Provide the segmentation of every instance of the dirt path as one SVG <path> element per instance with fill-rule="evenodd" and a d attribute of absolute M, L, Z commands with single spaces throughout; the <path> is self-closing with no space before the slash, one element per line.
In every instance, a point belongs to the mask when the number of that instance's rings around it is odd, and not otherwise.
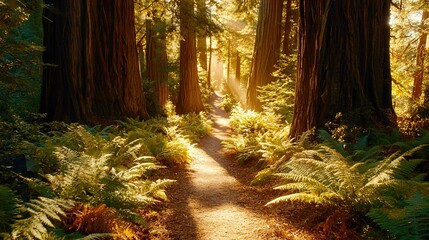
<path fill-rule="evenodd" d="M 200 143 L 193 153 L 193 161 L 187 170 L 170 171 L 169 177 L 178 181 L 170 191 L 170 202 L 162 214 L 166 216 L 165 223 L 168 239 L 200 239 L 205 240 L 226 239 L 230 240 L 235 239 L 313 239 L 310 234 L 305 233 L 283 220 L 281 210 L 264 206 L 272 197 L 263 190 L 252 187 L 248 184 L 254 173 L 247 168 L 239 166 L 233 161 L 225 156 L 222 151 L 221 141 L 227 138 L 230 131 L 228 125 L 229 121 L 225 112 L 218 107 L 219 96 L 214 95 L 213 108 L 211 115 L 214 123 L 211 135 L 201 139 Z"/>

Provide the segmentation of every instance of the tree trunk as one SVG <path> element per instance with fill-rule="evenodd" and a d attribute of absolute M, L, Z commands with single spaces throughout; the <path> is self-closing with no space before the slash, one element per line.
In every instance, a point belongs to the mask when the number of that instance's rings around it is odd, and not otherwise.
<path fill-rule="evenodd" d="M 415 102 L 419 102 L 422 92 L 424 74 L 425 64 L 424 66 L 426 49 L 427 38 L 428 34 L 427 34 L 426 30 L 423 29 L 424 25 L 424 23 L 429 17 L 429 11 L 425 10 L 424 10 L 422 14 L 421 23 L 422 30 L 417 50 L 416 63 L 417 70 L 414 74 L 414 82 L 412 94 L 412 100 Z"/>
<path fill-rule="evenodd" d="M 85 123 L 108 122 L 125 117 L 147 117 L 142 86 L 140 78 L 134 27 L 134 4 L 132 0 L 114 1 L 115 0 L 95 1 L 71 0 L 67 1 L 55 0 L 45 0 L 45 4 L 52 7 L 45 8 L 44 29 L 44 44 L 46 48 L 44 55 L 44 62 L 52 65 L 44 69 L 41 104 L 41 112 L 47 113 L 48 120 L 55 120 L 72 122 L 76 121 Z"/>
<path fill-rule="evenodd" d="M 159 114 L 162 110 L 167 102 L 169 93 L 168 88 L 168 64 L 166 42 L 166 27 L 165 23 L 158 19 L 154 19 L 153 22 L 151 20 L 147 20 L 146 25 L 146 57 L 147 61 L 146 74 L 145 78 L 154 84 L 154 96 L 150 96 L 154 99 L 147 99 L 148 109 L 152 109 L 154 114 Z"/>
<path fill-rule="evenodd" d="M 180 0 L 180 30 L 182 38 L 180 42 L 180 83 L 176 111 L 180 114 L 192 112 L 199 112 L 204 110 L 204 108 L 201 97 L 201 93 L 198 81 L 196 46 L 196 37 L 194 17 L 194 0 Z"/>
<path fill-rule="evenodd" d="M 235 80 L 240 83 L 241 79 L 241 59 L 240 54 L 237 50 L 236 54 L 236 58 L 235 75 Z"/>
<path fill-rule="evenodd" d="M 207 82 L 208 88 L 211 89 L 212 75 L 212 66 L 213 52 L 213 48 L 212 34 L 210 29 L 209 34 L 209 60 L 208 65 Z M 211 19 L 211 12 L 210 14 L 210 21 Z"/>
<path fill-rule="evenodd" d="M 207 35 L 207 13 L 206 0 L 197 0 L 197 9 L 199 17 L 198 19 L 203 23 L 199 28 L 198 31 L 197 46 L 199 62 L 201 67 L 205 70 L 207 70 L 207 41 L 206 43 Z"/>
<path fill-rule="evenodd" d="M 252 67 L 247 90 L 247 107 L 254 110 L 261 110 L 261 104 L 257 98 L 257 87 L 265 85 L 275 80 L 271 73 L 275 71 L 274 67 L 279 58 L 281 39 L 282 22 L 283 0 L 262 0 L 260 4 L 256 37 L 253 55 Z"/>
<path fill-rule="evenodd" d="M 86 122 L 92 114 L 90 98 L 90 84 L 87 83 L 88 76 L 84 69 L 90 68 L 84 47 L 86 42 L 88 31 L 84 30 L 86 13 L 83 5 L 80 0 L 63 1 L 57 0 L 45 0 L 45 4 L 56 8 L 62 14 L 57 14 L 49 7 L 45 8 L 43 21 L 44 29 L 44 45 L 47 49 L 43 53 L 43 63 L 56 65 L 46 67 L 43 72 L 43 79 L 41 93 L 40 113 L 47 113 L 47 119 L 50 121 L 54 120 L 72 122 Z"/>
<path fill-rule="evenodd" d="M 298 75 L 296 84 L 294 117 L 292 123 L 290 136 L 296 138 L 309 129 L 323 127 L 326 121 L 333 119 L 337 113 L 353 114 L 355 123 L 363 127 L 391 125 L 395 116 L 392 105 L 389 48 L 390 28 L 388 24 L 390 5 L 390 1 L 358 0 L 342 1 L 328 0 L 324 1 L 300 0 L 300 17 Z"/>
<path fill-rule="evenodd" d="M 286 55 L 289 55 L 290 51 L 290 45 L 292 26 L 292 4 L 292 0 L 286 0 L 286 11 L 284 28 L 283 41 L 282 53 Z"/>

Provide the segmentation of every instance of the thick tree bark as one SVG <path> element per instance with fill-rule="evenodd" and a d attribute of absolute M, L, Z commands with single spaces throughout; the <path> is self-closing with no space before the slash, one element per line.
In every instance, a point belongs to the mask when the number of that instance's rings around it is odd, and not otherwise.
<path fill-rule="evenodd" d="M 422 29 L 422 30 L 419 41 L 417 50 L 416 63 L 417 70 L 414 74 L 414 81 L 412 95 L 412 100 L 418 103 L 422 94 L 423 82 L 425 66 L 424 62 L 425 62 L 426 49 L 427 37 L 428 35 L 426 31 Z M 424 25 L 424 23 L 429 17 L 429 11 L 425 10 L 424 10 L 422 14 L 421 23 L 421 27 L 425 26 Z"/>
<path fill-rule="evenodd" d="M 180 0 L 180 30 L 182 38 L 180 42 L 180 82 L 177 106 L 176 107 L 176 111 L 180 114 L 192 112 L 199 112 L 204 110 L 204 108 L 201 97 L 201 93 L 198 81 L 197 64 L 196 39 L 194 16 L 194 0 Z"/>
<path fill-rule="evenodd" d="M 271 73 L 275 71 L 274 67 L 279 58 L 282 30 L 282 20 L 283 0 L 262 0 L 260 4 L 260 8 L 259 12 L 256 39 L 254 49 L 252 65 L 247 91 L 247 107 L 256 110 L 262 110 L 261 105 L 257 97 L 257 87 L 265 85 L 275 80 Z"/>
<path fill-rule="evenodd" d="M 134 4 L 132 0 L 116 1 L 112 0 L 96 1 L 71 0 L 67 1 L 55 0 L 44 0 L 50 8 L 45 9 L 44 29 L 46 50 L 44 54 L 44 62 L 52 65 L 44 69 L 41 105 L 41 112 L 47 113 L 48 120 L 54 120 L 74 122 L 75 121 L 89 123 L 112 121 L 124 117 L 147 117 L 142 86 L 140 78 L 134 27 Z"/>
<path fill-rule="evenodd" d="M 200 21 L 204 22 L 203 23 L 199 28 L 197 40 L 197 43 L 198 57 L 200 65 L 204 70 L 207 70 L 207 39 L 207 13 L 206 0 L 197 0 L 197 9 Z"/>
<path fill-rule="evenodd" d="M 237 50 L 236 54 L 236 58 L 235 73 L 235 80 L 239 82 L 241 81 L 241 59 L 240 54 Z"/>
<path fill-rule="evenodd" d="M 47 113 L 47 119 L 71 122 L 85 122 L 92 113 L 89 91 L 90 87 L 87 83 L 87 74 L 83 69 L 89 68 L 87 57 L 82 50 L 85 44 L 84 38 L 88 38 L 88 31 L 82 31 L 86 23 L 84 19 L 86 14 L 84 7 L 80 0 L 63 1 L 57 0 L 45 0 L 45 2 L 50 8 L 45 8 L 43 21 L 44 27 L 44 46 L 46 46 L 46 50 L 43 54 L 43 59 L 46 64 L 52 64 L 56 66 L 47 66 L 43 72 L 43 80 L 41 94 L 40 113 Z M 52 6 L 59 10 L 61 14 L 55 13 L 51 8 Z"/>
<path fill-rule="evenodd" d="M 168 64 L 166 42 L 166 27 L 165 23 L 158 19 L 153 20 L 155 21 L 148 20 L 146 23 L 146 60 L 147 58 L 146 77 L 149 81 L 154 83 L 154 87 L 155 95 L 151 97 L 155 99 L 147 99 L 148 109 L 152 109 L 155 115 L 156 114 L 160 113 L 164 107 L 166 102 L 167 102 L 169 93 L 168 88 Z"/>
<path fill-rule="evenodd" d="M 213 52 L 213 48 L 212 34 L 210 30 L 209 37 L 209 60 L 208 65 L 207 82 L 208 88 L 211 89 L 212 75 L 212 66 Z"/>
<path fill-rule="evenodd" d="M 290 51 L 290 45 L 292 26 L 292 0 L 286 0 L 285 22 L 283 29 L 284 29 L 283 38 L 283 42 L 282 53 L 286 55 L 289 55 Z"/>
<path fill-rule="evenodd" d="M 326 121 L 334 118 L 337 113 L 349 114 L 354 113 L 356 123 L 363 127 L 386 125 L 392 124 L 391 120 L 395 117 L 392 105 L 389 48 L 390 28 L 388 23 L 389 17 L 390 0 L 351 0 L 347 1 L 329 0 L 320 1 L 306 0 L 300 0 L 300 11 L 299 54 L 298 75 L 296 86 L 294 115 L 290 135 L 296 138 L 309 129 L 323 127 Z"/>

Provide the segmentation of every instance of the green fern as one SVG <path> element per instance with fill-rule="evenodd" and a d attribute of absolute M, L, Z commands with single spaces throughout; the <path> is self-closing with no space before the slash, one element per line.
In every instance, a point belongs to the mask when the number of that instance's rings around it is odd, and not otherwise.
<path fill-rule="evenodd" d="M 418 159 L 405 159 L 409 156 L 425 147 L 424 145 L 415 148 L 403 154 L 395 153 L 381 161 L 374 159 L 369 159 L 364 162 L 353 162 L 334 149 L 321 145 L 317 150 L 308 150 L 298 153 L 282 166 L 275 175 L 283 179 L 283 183 L 275 188 L 289 192 L 286 195 L 272 200 L 268 204 L 277 203 L 287 201 L 299 201 L 327 205 L 341 206 L 361 211 L 365 213 L 369 207 L 375 204 L 394 204 L 400 200 L 398 195 L 406 191 L 411 192 L 420 190 L 419 183 L 413 180 L 413 172 L 416 167 L 422 160 Z M 409 186 L 404 188 L 404 184 Z"/>
<path fill-rule="evenodd" d="M 47 234 L 47 227 L 55 228 L 54 221 L 60 221 L 62 217 L 67 214 L 63 211 L 66 209 L 70 209 L 74 204 L 71 200 L 57 199 L 52 199 L 41 197 L 37 198 L 39 199 L 34 199 L 27 203 L 26 203 L 19 209 L 22 213 L 22 214 L 28 216 L 21 219 L 16 220 L 12 225 L 12 231 L 11 235 L 13 239 L 43 239 L 43 234 Z"/>
<path fill-rule="evenodd" d="M 387 230 L 389 234 L 404 240 L 421 240 L 429 238 L 429 197 L 416 193 L 409 199 L 405 201 L 405 206 L 402 208 L 373 208 L 368 214 L 381 228 Z"/>
<path fill-rule="evenodd" d="M 5 232 L 9 232 L 10 230 L 10 224 L 12 223 L 12 219 L 14 218 L 17 213 L 18 202 L 19 202 L 17 198 L 11 189 L 6 186 L 0 185 L 0 233 Z"/>

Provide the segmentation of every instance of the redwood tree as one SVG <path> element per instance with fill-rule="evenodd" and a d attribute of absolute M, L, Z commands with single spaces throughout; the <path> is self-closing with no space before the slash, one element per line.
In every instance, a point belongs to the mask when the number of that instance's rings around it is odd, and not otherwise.
<path fill-rule="evenodd" d="M 44 0 L 47 7 L 44 12 L 44 44 L 46 48 L 43 58 L 45 63 L 50 65 L 44 68 L 41 104 L 41 112 L 46 113 L 49 120 L 88 122 L 103 122 L 125 117 L 147 117 L 139 70 L 135 39 L 134 18 L 134 2 L 130 0 L 117 1 L 113 0 L 96 1 L 76 0 Z"/>
<path fill-rule="evenodd" d="M 354 113 L 354 121 L 361 126 L 366 127 L 376 124 L 381 125 L 390 125 L 394 114 L 392 106 L 389 48 L 390 27 L 388 23 L 390 6 L 390 0 L 350 0 L 346 1 L 326 0 L 322 1 L 300 0 L 299 58 L 298 71 L 296 86 L 294 115 L 291 130 L 291 137 L 298 137 L 304 132 L 314 127 L 319 128 L 323 126 L 327 120 L 332 119 L 339 112 L 346 114 Z"/>
<path fill-rule="evenodd" d="M 193 112 L 199 112 L 204 110 L 204 108 L 201 97 L 201 93 L 198 80 L 197 63 L 196 38 L 194 8 L 194 0 L 180 0 L 180 31 L 182 38 L 180 42 L 180 80 L 178 98 L 176 108 L 178 114 Z"/>
<path fill-rule="evenodd" d="M 262 0 L 260 4 L 256 37 L 254 48 L 252 66 L 250 77 L 248 82 L 247 95 L 247 105 L 250 109 L 261 110 L 261 105 L 257 97 L 257 87 L 265 85 L 275 80 L 271 74 L 275 69 L 274 67 L 279 58 L 282 32 L 282 20 L 283 0 Z"/>
<path fill-rule="evenodd" d="M 291 40 L 290 37 L 292 30 L 292 0 L 286 0 L 285 15 L 285 22 L 283 28 L 284 33 L 283 34 L 283 42 L 282 53 L 286 55 L 289 55 L 290 51 L 290 44 Z"/>
<path fill-rule="evenodd" d="M 206 0 L 197 0 L 197 4 L 198 18 L 203 24 L 198 28 L 197 47 L 198 53 L 198 57 L 200 65 L 204 70 L 208 70 L 207 55 L 207 29 L 208 23 L 207 25 L 208 20 L 207 11 Z"/>
<path fill-rule="evenodd" d="M 154 96 L 150 96 L 154 99 L 147 99 L 148 109 L 152 109 L 155 113 L 159 113 L 163 108 L 168 99 L 169 92 L 168 89 L 168 65 L 166 41 L 166 24 L 158 18 L 154 18 L 153 20 L 147 20 L 146 25 L 146 72 L 146 79 L 148 80 L 153 84 Z"/>
<path fill-rule="evenodd" d="M 424 10 L 422 14 L 420 27 L 421 25 L 422 31 L 419 40 L 416 57 L 416 65 L 417 69 L 414 74 L 414 81 L 412 94 L 412 98 L 415 102 L 419 102 L 420 97 L 422 93 L 424 73 L 425 71 L 425 63 L 426 48 L 427 38 L 428 34 L 424 28 L 425 22 L 429 17 L 429 11 L 425 10 Z M 424 3 L 424 7 L 426 5 L 425 4 L 426 0 Z"/>

